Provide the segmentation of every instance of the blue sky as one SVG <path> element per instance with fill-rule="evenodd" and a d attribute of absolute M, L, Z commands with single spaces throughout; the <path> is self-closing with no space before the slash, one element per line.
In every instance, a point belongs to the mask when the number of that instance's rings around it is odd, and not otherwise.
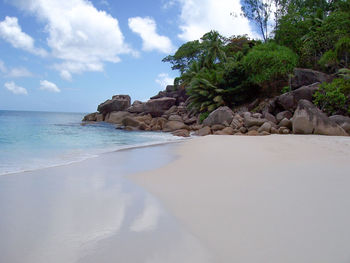
<path fill-rule="evenodd" d="M 133 100 L 146 100 L 164 88 L 179 73 L 171 71 L 169 64 L 161 62 L 162 58 L 172 53 L 182 44 L 190 40 L 198 39 L 205 33 L 213 29 L 227 36 L 238 34 L 246 34 L 254 36 L 246 18 L 230 16 L 230 12 L 240 12 L 240 0 L 130 0 L 126 1 L 98 0 L 91 1 L 83 0 L 0 0 L 0 110 L 30 110 L 47 111 L 90 112 L 95 111 L 98 104 L 116 94 L 129 94 Z"/>

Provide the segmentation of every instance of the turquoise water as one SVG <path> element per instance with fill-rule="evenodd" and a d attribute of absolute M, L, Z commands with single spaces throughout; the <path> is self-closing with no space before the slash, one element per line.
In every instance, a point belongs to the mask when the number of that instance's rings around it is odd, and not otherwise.
<path fill-rule="evenodd" d="M 83 113 L 63 113 L 41 112 L 7 111 L 0 111 L 0 175 L 65 164 L 78 161 L 97 156 L 102 153 L 129 147 L 159 143 L 175 140 L 176 138 L 169 134 L 150 132 L 129 132 L 115 129 L 112 124 L 102 123 L 82 125 L 81 121 L 84 115 Z"/>

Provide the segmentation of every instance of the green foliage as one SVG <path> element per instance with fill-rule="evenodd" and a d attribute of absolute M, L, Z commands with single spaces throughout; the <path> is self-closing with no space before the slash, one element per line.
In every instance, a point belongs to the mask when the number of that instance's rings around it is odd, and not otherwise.
<path fill-rule="evenodd" d="M 339 60 L 343 60 L 345 62 L 343 63 L 345 67 L 348 67 L 348 63 L 350 50 L 350 37 L 342 37 L 337 43 L 335 46 L 335 52 Z"/>
<path fill-rule="evenodd" d="M 331 83 L 323 83 L 318 91 L 314 95 L 314 101 L 313 99 L 314 104 L 318 106 L 322 110 L 328 114 L 345 114 L 349 112 L 349 106 L 348 99 L 346 95 L 349 95 L 350 91 L 350 81 L 342 79 L 336 79 Z"/>
<path fill-rule="evenodd" d="M 208 112 L 202 112 L 201 114 L 200 112 L 199 118 L 199 122 L 200 124 L 203 123 L 204 120 L 208 117 L 210 113 Z"/>
<path fill-rule="evenodd" d="M 350 69 L 346 68 L 343 68 L 339 70 L 338 73 L 339 76 L 346 80 L 350 80 Z"/>
<path fill-rule="evenodd" d="M 325 52 L 319 61 L 319 64 L 325 68 L 326 69 L 331 69 L 328 71 L 333 71 L 337 68 L 338 64 L 338 61 L 336 52 L 332 50 L 328 50 L 330 51 Z"/>
<path fill-rule="evenodd" d="M 290 87 L 288 86 L 286 86 L 282 88 L 281 93 L 284 94 L 290 92 Z"/>
<path fill-rule="evenodd" d="M 191 41 L 184 44 L 176 51 L 174 55 L 170 55 L 166 57 L 161 61 L 166 62 L 170 62 L 173 70 L 178 70 L 182 73 L 189 69 L 190 65 L 194 62 L 198 62 L 204 51 L 204 49 L 201 43 L 197 40 L 193 41 Z"/>
<path fill-rule="evenodd" d="M 298 58 L 296 54 L 292 52 L 289 48 L 278 45 L 270 41 L 269 43 L 258 45 L 253 48 L 242 61 L 246 70 L 250 75 L 250 80 L 254 83 L 261 85 L 266 82 L 280 79 L 287 78 L 289 73 L 291 73 L 296 66 L 298 61 Z"/>
<path fill-rule="evenodd" d="M 188 95 L 190 96 L 189 101 L 190 101 L 189 108 L 197 112 L 212 112 L 217 108 L 225 104 L 224 97 L 225 90 L 219 87 L 222 81 L 222 77 L 223 71 L 218 69 L 215 70 L 213 69 L 202 68 L 192 79 L 189 87 L 187 91 Z"/>

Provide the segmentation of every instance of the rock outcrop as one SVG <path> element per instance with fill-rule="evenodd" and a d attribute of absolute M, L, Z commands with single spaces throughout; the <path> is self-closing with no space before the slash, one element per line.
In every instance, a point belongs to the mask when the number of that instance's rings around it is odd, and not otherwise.
<path fill-rule="evenodd" d="M 176 101 L 176 99 L 175 98 L 167 97 L 161 97 L 163 98 L 152 99 L 148 100 L 145 105 L 145 113 L 148 113 L 152 115 L 152 117 L 159 117 L 161 116 L 168 110 L 173 106 L 175 105 Z"/>
<path fill-rule="evenodd" d="M 291 80 L 291 83 L 292 89 L 296 89 L 303 86 L 307 86 L 318 82 L 320 83 L 325 82 L 331 82 L 333 79 L 333 77 L 324 73 L 317 71 L 309 69 L 297 68 L 295 68 L 294 72 L 294 76 Z"/>
<path fill-rule="evenodd" d="M 187 93 L 186 95 L 186 90 L 184 87 L 180 87 L 174 88 L 176 87 L 172 85 L 168 85 L 164 91 L 160 91 L 156 96 L 151 97 L 151 99 L 157 99 L 165 97 L 175 98 L 175 105 L 179 106 L 181 103 L 185 103 L 187 101 L 188 97 Z"/>
<path fill-rule="evenodd" d="M 350 134 L 350 118 L 345 116 L 339 115 L 334 115 L 329 118 L 333 121 L 334 121 L 341 127 L 349 134 Z"/>
<path fill-rule="evenodd" d="M 214 111 L 210 113 L 208 117 L 203 121 L 203 125 L 206 126 L 212 126 L 216 124 L 221 124 L 227 126 L 229 126 L 231 123 L 233 119 L 234 115 L 233 111 L 228 107 L 224 106 L 225 107 L 220 107 Z"/>
<path fill-rule="evenodd" d="M 108 100 L 103 103 L 99 105 L 97 109 L 99 113 L 106 115 L 107 114 L 114 111 L 123 111 L 129 108 L 131 103 L 131 99 L 129 95 L 114 95 L 111 100 Z"/>
<path fill-rule="evenodd" d="M 278 106 L 283 110 L 294 112 L 296 110 L 298 103 L 301 99 L 312 101 L 313 97 L 313 94 L 319 89 L 320 85 L 320 83 L 313 83 L 313 84 L 306 86 L 304 86 L 292 91 L 281 95 L 277 97 L 276 102 L 277 106 Z"/>
<path fill-rule="evenodd" d="M 314 134 L 323 135 L 342 136 L 346 136 L 348 135 L 343 128 L 340 127 L 335 121 L 331 119 L 314 105 L 310 101 L 304 100 L 300 100 L 297 109 L 294 114 L 292 124 L 293 122 L 293 134 Z"/>

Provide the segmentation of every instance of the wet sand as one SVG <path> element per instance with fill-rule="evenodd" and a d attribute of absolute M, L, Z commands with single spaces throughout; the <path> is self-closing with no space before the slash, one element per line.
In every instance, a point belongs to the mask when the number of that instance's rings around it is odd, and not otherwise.
<path fill-rule="evenodd" d="M 176 262 L 201 263 L 212 262 L 210 253 L 197 238 L 187 231 L 162 205 L 156 198 L 127 179 L 129 174 L 155 169 L 171 161 L 175 157 L 171 154 L 173 145 L 158 146 L 134 149 L 105 154 L 79 163 L 22 173 L 0 176 L 0 263 L 107 263 L 114 262 L 133 263 L 142 262 L 153 263 Z"/>
<path fill-rule="evenodd" d="M 158 198 L 186 229 L 199 239 L 214 257 L 212 262 L 269 263 L 350 263 L 350 137 L 302 136 L 275 136 L 263 137 L 213 136 L 198 138 L 177 145 L 175 149 L 178 159 L 154 171 L 141 173 L 131 176 L 132 180 L 137 183 Z"/>

